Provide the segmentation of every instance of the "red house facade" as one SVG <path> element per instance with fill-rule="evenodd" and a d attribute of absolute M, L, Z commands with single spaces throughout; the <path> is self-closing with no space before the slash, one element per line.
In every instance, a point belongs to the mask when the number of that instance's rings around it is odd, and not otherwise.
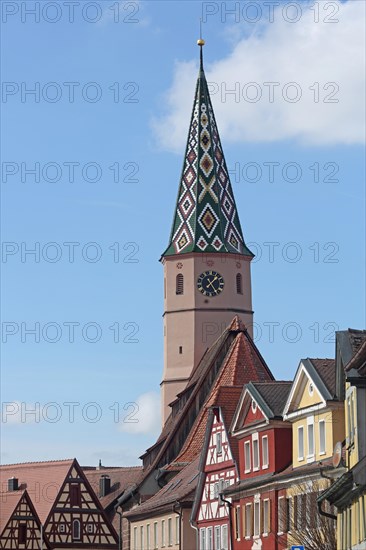
<path fill-rule="evenodd" d="M 286 511 L 282 508 L 287 499 L 283 499 L 287 490 L 276 483 L 276 476 L 291 464 L 292 456 L 292 432 L 290 424 L 282 420 L 282 411 L 291 387 L 291 382 L 273 381 L 265 383 L 251 382 L 245 386 L 232 423 L 232 435 L 238 440 L 239 456 L 239 482 L 231 489 L 226 489 L 225 494 L 232 498 L 232 528 L 233 548 L 239 550 L 253 550 L 257 549 L 280 550 L 286 548 L 286 538 L 281 531 L 281 526 L 285 519 Z M 287 531 L 283 525 L 283 532 Z"/>

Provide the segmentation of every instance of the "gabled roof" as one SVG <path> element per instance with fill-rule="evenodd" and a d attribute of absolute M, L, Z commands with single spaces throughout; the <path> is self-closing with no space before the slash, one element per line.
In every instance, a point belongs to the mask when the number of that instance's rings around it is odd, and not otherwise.
<path fill-rule="evenodd" d="M 128 512 L 124 513 L 124 517 L 126 517 L 131 521 L 138 517 L 148 514 L 150 516 L 158 515 L 167 510 L 173 510 L 173 507 L 178 503 L 177 509 L 179 510 L 179 505 L 191 505 L 194 499 L 195 492 L 198 481 L 199 472 L 198 468 L 199 456 L 187 466 L 186 466 L 161 489 L 153 496 L 148 500 L 137 507 Z"/>
<path fill-rule="evenodd" d="M 227 168 L 216 123 L 207 83 L 203 67 L 201 45 L 201 59 L 184 161 L 169 244 L 162 257 L 193 252 L 218 253 L 224 252 L 247 255 L 250 259 L 253 255 L 245 244 Z"/>
<path fill-rule="evenodd" d="M 288 397 L 283 412 L 284 417 L 289 416 L 291 407 L 296 407 L 296 395 L 303 390 L 305 379 L 311 380 L 319 394 L 324 407 L 328 401 L 339 401 L 336 392 L 336 363 L 334 359 L 312 359 L 308 358 L 301 360 L 298 368 Z"/>
<path fill-rule="evenodd" d="M 32 501 L 35 507 L 41 523 L 44 524 L 54 504 L 55 499 L 64 482 L 67 475 L 76 460 L 72 459 L 70 460 L 40 462 L 34 462 L 6 465 L 0 466 L 0 477 L 2 492 L 11 495 L 7 490 L 8 479 L 14 477 L 18 479 L 19 483 L 19 494 L 25 490 L 33 496 Z"/>
<path fill-rule="evenodd" d="M 140 482 L 143 477 L 143 467 L 103 467 L 99 468 L 83 467 L 82 469 L 90 484 L 96 494 L 104 509 L 106 509 L 120 497 L 124 493 Z M 104 496 L 100 496 L 99 485 L 102 474 L 110 477 L 111 483 L 110 492 Z"/>
<path fill-rule="evenodd" d="M 283 381 L 270 380 L 263 382 L 250 382 L 244 387 L 234 415 L 231 430 L 234 433 L 243 428 L 243 424 L 252 400 L 256 402 L 259 408 L 267 420 L 282 419 L 283 406 L 287 399 L 292 385 L 292 381 Z"/>
<path fill-rule="evenodd" d="M 201 452 L 203 444 L 206 428 L 208 409 L 213 406 L 221 406 L 226 412 L 228 427 L 234 413 L 243 385 L 252 380 L 268 380 L 273 378 L 267 366 L 262 364 L 262 358 L 257 355 L 253 342 L 247 333 L 239 332 L 235 338 L 227 354 L 224 362 L 206 399 L 183 447 L 181 451 L 174 462 L 181 463 L 190 462 Z"/>
<path fill-rule="evenodd" d="M 2 533 L 9 520 L 15 509 L 19 503 L 25 492 L 24 489 L 20 491 L 6 492 L 0 492 L 0 534 Z"/>

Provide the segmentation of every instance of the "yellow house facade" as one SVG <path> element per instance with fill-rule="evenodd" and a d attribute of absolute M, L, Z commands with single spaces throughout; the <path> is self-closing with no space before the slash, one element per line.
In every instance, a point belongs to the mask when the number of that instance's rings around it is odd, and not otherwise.
<path fill-rule="evenodd" d="M 346 470 L 329 488 L 320 495 L 319 502 L 327 501 L 337 507 L 337 550 L 366 550 L 366 340 L 364 340 L 358 350 L 345 367 L 346 380 L 344 405 L 346 436 L 344 443 Z"/>

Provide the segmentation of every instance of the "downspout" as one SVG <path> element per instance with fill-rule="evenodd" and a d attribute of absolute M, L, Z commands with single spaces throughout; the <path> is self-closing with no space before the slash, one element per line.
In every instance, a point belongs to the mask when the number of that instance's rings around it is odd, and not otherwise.
<path fill-rule="evenodd" d="M 232 502 L 223 498 L 222 494 L 220 493 L 219 497 L 221 500 L 223 502 L 227 504 L 229 509 L 229 522 L 230 542 L 230 549 L 233 550 L 234 546 L 233 547 L 233 542 L 232 523 Z"/>
<path fill-rule="evenodd" d="M 178 501 L 176 501 L 173 506 L 173 511 L 178 514 L 179 518 L 179 550 L 182 550 L 182 524 L 183 512 L 181 503 Z M 179 506 L 180 511 L 179 512 L 175 510 L 176 505 Z"/>
<path fill-rule="evenodd" d="M 335 515 L 324 511 L 321 506 L 323 501 L 319 502 L 317 502 L 317 505 L 319 514 L 325 517 L 327 517 L 335 521 L 337 520 L 337 516 Z M 327 476 L 323 473 L 322 469 L 320 469 L 320 476 L 326 479 L 330 480 L 333 479 Z"/>
<path fill-rule="evenodd" d="M 118 545 L 119 550 L 122 550 L 122 520 L 123 514 L 122 512 L 118 510 L 119 505 L 118 503 L 115 507 L 115 511 L 119 516 L 119 547 Z"/>

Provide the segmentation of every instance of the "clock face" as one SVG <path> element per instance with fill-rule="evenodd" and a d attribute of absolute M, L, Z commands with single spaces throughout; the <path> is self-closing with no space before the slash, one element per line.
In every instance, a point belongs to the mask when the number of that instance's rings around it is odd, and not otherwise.
<path fill-rule="evenodd" d="M 222 276 L 218 272 L 214 271 L 206 271 L 198 277 L 197 284 L 197 288 L 202 294 L 206 296 L 213 297 L 219 295 L 223 291 L 224 287 L 224 280 Z"/>

